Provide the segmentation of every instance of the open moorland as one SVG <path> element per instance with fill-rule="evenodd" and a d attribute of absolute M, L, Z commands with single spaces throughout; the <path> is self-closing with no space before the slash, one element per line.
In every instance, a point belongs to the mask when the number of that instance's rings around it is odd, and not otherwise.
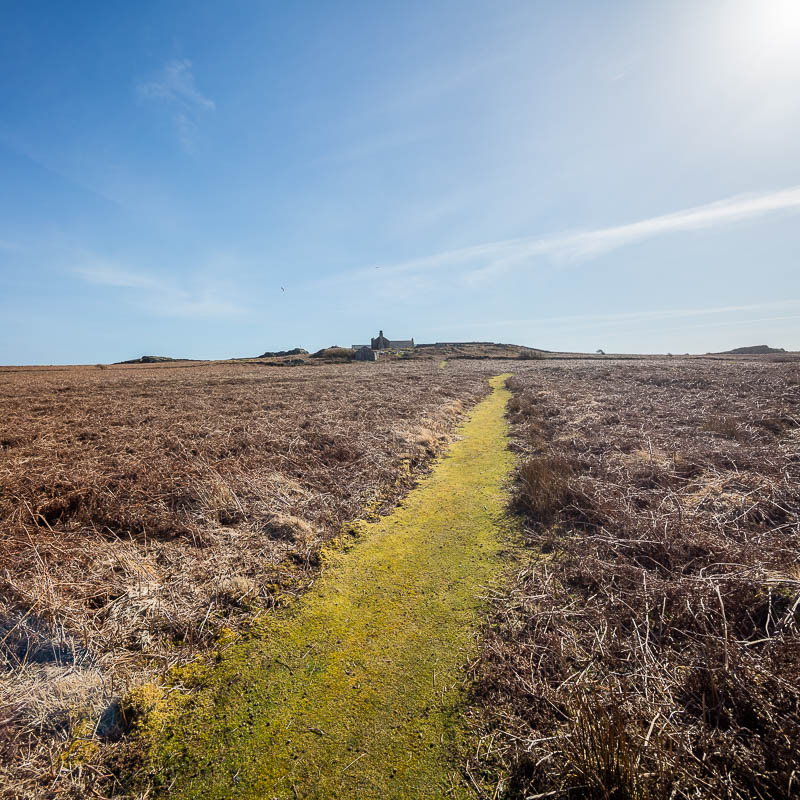
<path fill-rule="evenodd" d="M 0 372 L 0 643 L 0 794 L 11 797 L 62 796 L 65 791 L 81 797 L 110 791 L 105 769 L 93 764 L 93 744 L 117 739 L 127 723 L 119 701 L 130 688 L 205 650 L 225 628 L 237 628 L 264 609 L 289 602 L 312 582 L 322 545 L 342 533 L 342 523 L 391 508 L 448 440 L 464 412 L 488 391 L 489 366 L 471 362 L 444 369 L 432 361 L 415 364 L 382 364 L 280 368 L 248 364 L 13 369 Z M 75 759 L 63 758 L 64 746 L 81 751 Z"/>
<path fill-rule="evenodd" d="M 800 796 L 800 373 L 797 363 L 678 361 L 654 362 L 542 362 L 515 370 L 509 407 L 515 449 L 520 453 L 515 505 L 524 518 L 531 556 L 508 594 L 494 598 L 495 612 L 479 659 L 472 667 L 474 699 L 484 734 L 473 765 L 505 788 L 497 796 L 601 798 L 783 798 Z"/>
<path fill-rule="evenodd" d="M 323 551 L 349 535 L 350 522 L 390 512 L 452 439 L 458 422 L 488 391 L 487 377 L 510 372 L 508 418 L 517 465 L 512 506 L 524 532 L 523 566 L 509 558 L 508 591 L 493 592 L 479 654 L 465 670 L 472 725 L 479 743 L 462 767 L 470 785 L 495 798 L 779 798 L 800 794 L 796 745 L 800 734 L 800 366 L 788 357 L 763 356 L 708 359 L 564 359 L 514 352 L 514 359 L 480 360 L 450 352 L 446 364 L 438 357 L 284 367 L 255 361 L 1 370 L 0 378 L 0 797 L 110 797 L 120 792 L 114 761 L 138 712 L 130 691 L 211 650 L 275 607 L 290 606 L 315 583 Z"/>

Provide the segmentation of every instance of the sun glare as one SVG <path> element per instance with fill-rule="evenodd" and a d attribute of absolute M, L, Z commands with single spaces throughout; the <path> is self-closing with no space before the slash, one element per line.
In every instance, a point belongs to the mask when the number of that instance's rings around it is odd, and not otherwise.
<path fill-rule="evenodd" d="M 726 7 L 726 20 L 722 27 L 728 28 L 732 35 L 733 55 L 740 65 L 757 70 L 787 69 L 800 64 L 800 0 L 741 0 Z"/>

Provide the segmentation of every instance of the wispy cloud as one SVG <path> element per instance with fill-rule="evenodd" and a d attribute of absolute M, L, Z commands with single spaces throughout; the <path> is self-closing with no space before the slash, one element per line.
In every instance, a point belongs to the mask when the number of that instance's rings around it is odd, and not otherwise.
<path fill-rule="evenodd" d="M 200 115 L 217 109 L 214 101 L 202 93 L 195 84 L 191 61 L 187 59 L 170 61 L 164 67 L 158 79 L 139 83 L 136 88 L 138 96 L 144 100 L 163 102 L 170 111 L 181 144 L 187 151 L 192 149 L 198 128 L 197 121 Z"/>
<path fill-rule="evenodd" d="M 165 66 L 160 80 L 138 84 L 138 91 L 141 97 L 158 98 L 207 110 L 215 110 L 215 104 L 212 100 L 204 96 L 196 86 L 191 69 L 192 64 L 189 59 L 169 61 Z"/>
<path fill-rule="evenodd" d="M 162 288 L 162 283 L 153 277 L 126 271 L 110 264 L 100 263 L 75 268 L 74 272 L 87 282 L 94 284 L 113 287 L 149 290 Z"/>
<path fill-rule="evenodd" d="M 774 323 L 788 321 L 792 321 L 800 319 L 800 315 L 781 315 L 747 319 L 742 319 L 723 321 L 718 321 L 688 325 L 682 325 L 678 327 L 663 328 L 650 331 L 652 333 L 660 333 L 711 328 L 738 327 L 754 325 L 762 325 L 765 323 Z M 795 326 L 791 326 L 792 333 L 796 330 Z"/>
<path fill-rule="evenodd" d="M 559 261 L 578 261 L 588 259 L 648 239 L 669 234 L 722 227 L 782 212 L 797 213 L 800 209 L 800 185 L 782 190 L 757 194 L 739 195 L 716 202 L 617 226 L 587 231 L 571 231 L 545 236 L 503 240 L 450 250 L 400 262 L 357 269 L 334 276 L 324 283 L 343 283 L 373 275 L 378 268 L 385 275 L 446 270 L 457 272 L 469 283 L 476 284 L 510 270 L 528 267 L 541 257 Z"/>
<path fill-rule="evenodd" d="M 487 321 L 461 323 L 455 328 L 451 326 L 441 326 L 430 330 L 437 331 L 468 329 L 530 328 L 547 325 L 548 329 L 564 325 L 571 331 L 610 328 L 634 327 L 640 324 L 677 319 L 706 318 L 757 312 L 796 310 L 800 308 L 800 299 L 788 299 L 783 301 L 764 303 L 683 309 L 657 309 L 640 311 L 603 314 L 584 314 L 518 319 L 502 319 Z M 725 322 L 715 322 L 692 324 L 684 327 L 711 327 L 719 325 L 737 325 L 757 320 L 742 320 L 738 319 Z M 756 321 L 791 319 L 795 316 L 776 316 L 762 318 Z"/>
<path fill-rule="evenodd" d="M 428 138 L 430 134 L 420 129 L 397 131 L 378 133 L 371 136 L 361 137 L 338 150 L 313 159 L 310 164 L 315 167 L 349 163 L 375 159 L 389 151 L 400 149 L 416 144 Z"/>
<path fill-rule="evenodd" d="M 690 230 L 698 230 L 732 224 L 786 210 L 800 210 L 800 185 L 792 188 L 769 193 L 742 195 L 637 222 L 575 235 L 569 241 L 564 243 L 564 254 L 574 257 L 588 257 L 609 251 L 634 242 L 665 234 Z"/>
<path fill-rule="evenodd" d="M 229 295 L 227 287 L 205 281 L 190 289 L 181 287 L 150 274 L 134 272 L 107 262 L 94 262 L 74 268 L 73 272 L 84 281 L 91 284 L 135 291 L 135 303 L 149 313 L 159 316 L 208 318 L 237 316 L 247 313 L 247 309 Z"/>

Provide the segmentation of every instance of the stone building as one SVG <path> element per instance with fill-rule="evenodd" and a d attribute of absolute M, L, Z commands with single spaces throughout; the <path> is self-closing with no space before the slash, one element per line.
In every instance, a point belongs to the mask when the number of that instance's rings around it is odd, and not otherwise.
<path fill-rule="evenodd" d="M 354 356 L 355 360 L 362 361 L 376 361 L 378 357 L 379 351 L 375 350 L 368 346 L 364 345 L 357 348 Z"/>
<path fill-rule="evenodd" d="M 378 353 L 382 351 L 394 351 L 415 348 L 414 339 L 404 340 L 391 340 L 384 336 L 382 329 L 376 337 L 371 339 L 371 345 L 355 344 L 351 346 L 353 350 L 359 351 L 365 348 Z M 362 358 L 358 360 L 376 360 L 374 359 L 366 359 Z"/>
<path fill-rule="evenodd" d="M 390 340 L 384 336 L 382 329 L 379 333 L 378 337 L 371 339 L 371 349 L 376 350 L 397 350 L 413 348 L 414 346 L 414 342 L 413 338 L 408 340 Z"/>

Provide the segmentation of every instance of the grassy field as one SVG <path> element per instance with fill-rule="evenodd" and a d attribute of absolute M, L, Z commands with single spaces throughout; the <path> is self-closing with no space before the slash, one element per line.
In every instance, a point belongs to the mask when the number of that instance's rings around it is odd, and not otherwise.
<path fill-rule="evenodd" d="M 343 522 L 389 510 L 448 441 L 465 412 L 488 391 L 486 366 L 471 363 L 442 370 L 433 361 L 416 364 L 380 364 L 279 368 L 245 364 L 16 369 L 0 372 L 0 519 L 4 536 L 0 540 L 0 793 L 28 798 L 69 791 L 82 798 L 105 783 L 109 771 L 91 761 L 94 743 L 108 747 L 126 728 L 118 703 L 128 690 L 205 651 L 225 628 L 237 629 L 271 607 L 290 604 L 313 580 L 323 544 L 340 533 Z M 77 738 L 80 758 L 64 761 L 61 753 Z"/>
<path fill-rule="evenodd" d="M 533 358 L 476 359 L 477 349 L 430 351 L 430 358 L 288 367 L 246 362 L 0 369 L 0 797 L 110 797 L 119 790 L 119 757 L 128 752 L 129 725 L 147 702 L 147 686 L 237 640 L 235 633 L 296 609 L 317 581 L 322 550 L 356 519 L 378 519 L 393 509 L 452 440 L 457 425 L 487 392 L 487 377 L 510 371 L 512 449 L 519 461 L 512 507 L 523 521 L 530 556 L 507 590 L 494 595 L 480 653 L 464 664 L 476 745 L 463 770 L 493 797 L 730 798 L 798 796 L 800 681 L 800 366 L 789 357 L 695 359 Z"/>
<path fill-rule="evenodd" d="M 543 364 L 515 371 L 511 409 L 513 444 L 520 454 L 516 506 L 527 522 L 531 558 L 508 595 L 498 599 L 480 660 L 474 665 L 474 700 L 484 723 L 476 765 L 503 777 L 508 797 L 655 798 L 783 798 L 800 796 L 800 629 L 800 374 L 796 363 L 743 362 L 733 363 L 668 360 L 660 362 Z"/>
<path fill-rule="evenodd" d="M 506 403 L 508 394 L 502 376 L 493 379 L 494 392 L 473 410 L 448 454 L 392 514 L 359 527 L 357 538 L 327 556 L 315 586 L 289 610 L 271 615 L 204 667 L 178 673 L 156 711 L 142 719 L 137 738 L 146 755 L 132 783 L 144 789 L 154 783 L 158 796 L 177 798 L 306 798 L 362 800 L 384 798 L 470 798 L 473 789 L 458 764 L 464 729 L 462 666 L 476 651 L 476 632 L 485 609 L 485 594 L 501 588 L 511 546 L 515 540 L 513 519 L 508 515 L 508 476 L 515 460 L 507 447 Z"/>

